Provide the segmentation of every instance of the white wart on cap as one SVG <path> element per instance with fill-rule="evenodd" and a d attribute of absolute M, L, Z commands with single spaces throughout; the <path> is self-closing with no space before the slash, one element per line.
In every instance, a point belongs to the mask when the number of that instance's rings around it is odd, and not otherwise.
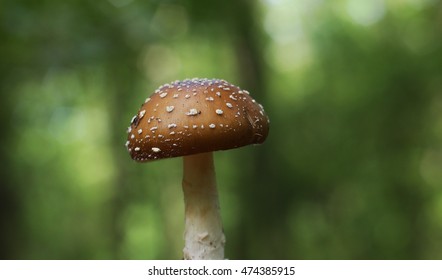
<path fill-rule="evenodd" d="M 147 99 L 138 112 L 132 119 L 128 132 L 128 138 L 126 146 L 132 158 L 138 161 L 150 161 L 158 159 L 183 156 L 220 150 L 226 150 L 252 144 L 258 144 L 264 142 L 268 134 L 269 126 L 268 118 L 262 106 L 249 96 L 248 92 L 223 80 L 215 79 L 187 79 L 183 81 L 177 81 L 161 86 Z"/>

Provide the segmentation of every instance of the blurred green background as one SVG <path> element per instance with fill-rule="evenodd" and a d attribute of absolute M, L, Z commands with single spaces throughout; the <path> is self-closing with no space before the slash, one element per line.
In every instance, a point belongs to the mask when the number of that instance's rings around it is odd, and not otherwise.
<path fill-rule="evenodd" d="M 0 122 L 1 126 L 0 257 L 4 259 L 178 259 L 182 258 L 184 210 L 181 188 L 182 162 L 178 158 L 143 164 L 132 162 L 125 148 L 127 126 L 143 101 L 160 85 L 173 80 L 196 77 L 222 78 L 247 90 L 264 106 L 271 120 L 270 135 L 263 145 L 215 153 L 222 214 L 227 239 L 226 257 L 236 259 L 442 259 L 442 0 L 264 0 L 184 1 L 98 0 L 35 1 L 7 0 L 0 2 Z"/>

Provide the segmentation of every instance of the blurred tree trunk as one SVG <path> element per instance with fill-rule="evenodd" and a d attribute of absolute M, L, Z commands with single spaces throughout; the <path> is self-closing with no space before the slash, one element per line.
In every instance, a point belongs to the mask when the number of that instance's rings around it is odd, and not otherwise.
<path fill-rule="evenodd" d="M 13 103 L 13 97 L 11 93 L 16 83 L 16 57 L 12 51 L 14 47 L 12 36 L 0 26 L 0 38 L 2 38 L 2 61 L 0 64 L 0 104 L 1 108 L 0 113 L 0 126 L 2 129 L 0 140 L 0 176 L 1 180 L 0 185 L 0 259 L 14 259 L 20 257 L 17 244 L 21 243 L 21 233 L 20 229 L 21 225 L 20 201 L 19 196 L 20 188 L 17 184 L 13 167 L 14 158 L 10 150 L 14 147 L 13 140 L 14 135 L 13 128 L 13 112 L 15 107 Z"/>
<path fill-rule="evenodd" d="M 133 95 L 136 79 L 135 70 L 130 67 L 122 68 L 121 65 L 135 65 L 134 61 L 130 61 L 136 57 L 129 50 L 121 51 L 125 46 L 119 46 L 118 49 L 128 56 L 119 60 L 113 58 L 108 66 L 108 74 L 109 84 L 111 84 L 113 89 L 113 93 L 109 101 L 110 120 L 113 125 L 110 127 L 119 127 L 120 129 L 112 132 L 111 146 L 114 151 L 114 162 L 116 173 L 114 174 L 113 189 L 113 197 L 111 201 L 110 227 L 111 237 L 111 251 L 113 259 L 123 259 L 127 257 L 121 254 L 122 245 L 124 238 L 124 225 L 122 221 L 122 217 L 130 201 L 130 184 L 123 174 L 127 174 L 127 163 L 129 159 L 124 144 L 126 140 L 126 128 L 129 122 L 122 114 L 127 111 L 128 104 L 134 103 L 127 97 Z"/>
<path fill-rule="evenodd" d="M 240 194 L 244 212 L 241 214 L 243 217 L 237 232 L 238 236 L 238 244 L 234 244 L 237 250 L 234 254 L 236 258 L 243 259 L 255 258 L 258 256 L 250 256 L 251 252 L 262 248 L 251 248 L 257 244 L 266 244 L 266 249 L 270 245 L 259 238 L 265 234 L 270 225 L 266 217 L 271 216 L 268 209 L 272 209 L 272 204 L 277 202 L 269 189 L 272 187 L 267 175 L 269 170 L 269 160 L 268 149 L 260 149 L 258 146 L 250 155 L 248 164 L 250 169 L 248 173 L 242 174 Z M 239 83 L 243 88 L 249 90 L 254 98 L 261 104 L 265 105 L 267 102 L 267 90 L 266 67 L 264 59 L 264 52 L 266 37 L 262 29 L 261 20 L 259 17 L 258 7 L 255 1 L 242 0 L 231 2 L 233 14 L 230 24 L 231 32 L 233 35 L 233 46 L 236 55 Z M 265 107 L 267 113 L 270 114 L 269 108 Z"/>
<path fill-rule="evenodd" d="M 12 107 L 4 104 L 5 100 L 2 99 L 3 108 L 0 115 L 0 124 L 4 133 L 0 139 L 1 153 L 0 159 L 1 163 L 0 174 L 1 181 L 0 188 L 0 253 L 0 259 L 15 259 L 20 257 L 18 250 L 19 246 L 21 233 L 20 230 L 21 225 L 20 210 L 19 189 L 21 188 L 14 183 L 14 176 L 9 163 L 13 162 L 7 150 L 11 143 L 7 136 L 11 135 L 10 130 L 10 126 L 11 112 L 5 108 L 10 108 Z M 0 80 L 0 84 L 4 84 L 3 81 Z M 6 75 L 1 74 L 4 78 Z"/>

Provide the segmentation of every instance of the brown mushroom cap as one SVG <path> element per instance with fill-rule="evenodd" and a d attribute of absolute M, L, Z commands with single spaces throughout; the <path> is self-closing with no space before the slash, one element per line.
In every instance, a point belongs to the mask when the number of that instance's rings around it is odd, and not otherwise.
<path fill-rule="evenodd" d="M 213 79 L 189 79 L 182 81 L 176 81 L 162 86 L 149 97 L 141 107 L 138 113 L 134 116 L 128 129 L 128 139 L 126 146 L 131 156 L 134 160 L 146 162 L 158 159 L 183 156 L 194 154 L 235 148 L 251 144 L 258 144 L 264 142 L 268 134 L 269 126 L 268 118 L 262 106 L 249 96 L 248 92 L 223 80 Z"/>

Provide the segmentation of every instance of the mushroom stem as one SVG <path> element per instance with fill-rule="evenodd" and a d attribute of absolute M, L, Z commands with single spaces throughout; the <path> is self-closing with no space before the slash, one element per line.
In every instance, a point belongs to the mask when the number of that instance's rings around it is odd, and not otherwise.
<path fill-rule="evenodd" d="M 182 185 L 184 194 L 185 210 L 185 230 L 184 234 L 185 246 L 183 251 L 184 255 L 184 259 L 198 259 L 202 260 L 209 259 L 224 259 L 224 248 L 225 240 L 220 213 L 220 209 L 216 184 L 216 180 L 212 152 L 186 156 L 183 159 L 184 165 L 183 180 Z"/>

